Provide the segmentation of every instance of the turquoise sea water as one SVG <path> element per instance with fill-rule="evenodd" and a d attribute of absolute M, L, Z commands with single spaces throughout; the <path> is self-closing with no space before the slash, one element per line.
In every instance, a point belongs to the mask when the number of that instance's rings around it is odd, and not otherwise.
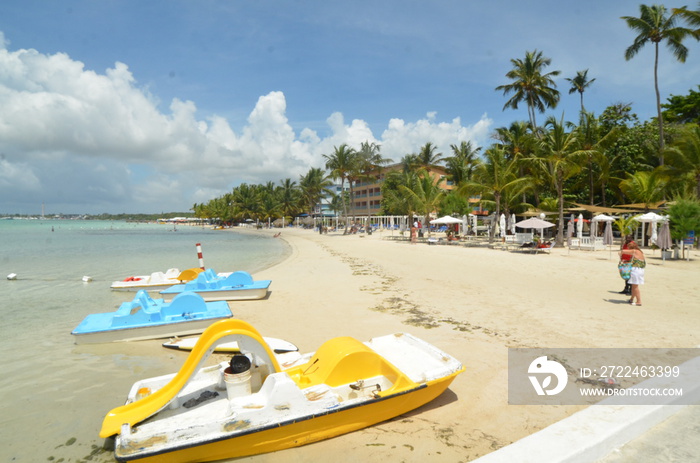
<path fill-rule="evenodd" d="M 105 411 L 121 404 L 134 380 L 176 371 L 183 359 L 160 347 L 161 341 L 76 346 L 70 333 L 87 314 L 114 311 L 121 303 L 132 299 L 135 293 L 110 291 L 111 281 L 173 268 L 185 269 L 199 266 L 196 243 L 201 243 L 205 266 L 219 272 L 244 270 L 264 279 L 264 269 L 284 259 L 290 253 L 286 244 L 265 234 L 244 234 L 201 227 L 102 221 L 62 220 L 0 220 L 0 427 L 0 461 L 32 462 L 51 461 L 113 461 L 111 454 L 100 450 L 101 441 L 97 436 Z M 15 282 L 5 279 L 11 273 L 18 274 Z M 92 281 L 84 283 L 83 276 L 91 277 Z"/>

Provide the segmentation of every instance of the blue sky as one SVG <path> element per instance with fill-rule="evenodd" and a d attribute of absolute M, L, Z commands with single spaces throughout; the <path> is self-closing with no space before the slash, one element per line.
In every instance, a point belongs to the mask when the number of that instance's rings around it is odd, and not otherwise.
<path fill-rule="evenodd" d="M 0 31 L 3 36 L 0 61 L 0 213 L 39 214 L 43 202 L 47 213 L 99 213 L 188 211 L 192 205 L 221 195 L 239 184 L 296 179 L 311 167 L 323 167 L 323 156 L 344 142 L 357 148 L 365 139 L 380 144 L 384 155 L 397 161 L 431 140 L 447 155 L 451 145 L 466 140 L 486 146 L 494 129 L 527 118 L 526 108 L 502 110 L 506 98 L 494 88 L 505 83 L 511 60 L 537 48 L 553 61 L 547 71 L 562 70 L 556 82 L 562 95 L 558 108 L 536 116 L 541 123 L 549 115 L 576 121 L 579 107 L 578 94 L 569 95 L 567 78 L 586 68 L 596 81 L 584 95 L 585 107 L 599 115 L 610 103 L 629 102 L 642 120 L 654 116 L 653 49 L 649 45 L 632 61 L 624 61 L 624 50 L 635 38 L 620 16 L 638 16 L 639 2 L 592 0 L 587 2 L 535 0 L 365 1 L 68 1 L 4 0 L 0 6 Z M 685 64 L 675 62 L 666 49 L 661 49 L 660 84 L 663 102 L 670 94 L 686 94 L 700 82 L 700 46 L 689 40 L 690 57 Z"/>

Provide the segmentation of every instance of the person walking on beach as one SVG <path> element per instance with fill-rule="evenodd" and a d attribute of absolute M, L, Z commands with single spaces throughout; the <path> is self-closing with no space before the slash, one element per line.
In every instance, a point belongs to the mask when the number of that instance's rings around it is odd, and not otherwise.
<path fill-rule="evenodd" d="M 629 244 L 633 242 L 633 238 L 632 235 L 627 235 L 624 240 L 621 247 L 621 252 L 629 248 Z M 628 280 L 625 280 L 625 286 L 623 290 L 618 293 L 620 294 L 631 295 L 631 286 Z M 621 253 L 620 256 L 620 263 L 630 262 L 631 256 L 627 254 Z"/>
<path fill-rule="evenodd" d="M 646 264 L 644 253 L 639 248 L 636 242 L 633 241 L 628 244 L 628 249 L 622 251 L 621 256 L 628 255 L 632 266 L 630 278 L 628 281 L 631 287 L 631 297 L 628 302 L 632 305 L 640 306 L 642 305 L 640 289 L 639 286 L 644 284 L 644 276 Z"/>

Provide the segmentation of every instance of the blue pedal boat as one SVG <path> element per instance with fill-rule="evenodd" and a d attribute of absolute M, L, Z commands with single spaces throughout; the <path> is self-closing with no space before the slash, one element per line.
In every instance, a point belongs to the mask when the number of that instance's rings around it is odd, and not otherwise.
<path fill-rule="evenodd" d="M 201 296 L 192 292 L 182 292 L 169 303 L 161 299 L 152 299 L 145 290 L 139 290 L 132 301 L 122 303 L 117 312 L 90 314 L 72 331 L 76 344 L 99 343 L 153 339 L 202 333 L 213 322 L 233 317 L 227 302 L 205 302 Z"/>
<path fill-rule="evenodd" d="M 210 268 L 199 274 L 195 279 L 186 283 L 175 285 L 159 292 L 161 296 L 166 301 L 172 300 L 173 297 L 183 292 L 188 291 L 194 292 L 200 295 L 206 302 L 217 301 L 247 300 L 262 299 L 267 295 L 271 280 L 264 280 L 254 281 L 252 277 L 248 272 L 242 271 L 236 271 L 227 276 L 219 276 Z"/>

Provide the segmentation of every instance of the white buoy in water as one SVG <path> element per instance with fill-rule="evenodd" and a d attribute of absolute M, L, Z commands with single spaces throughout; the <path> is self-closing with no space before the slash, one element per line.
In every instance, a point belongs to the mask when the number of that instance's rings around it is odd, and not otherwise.
<path fill-rule="evenodd" d="M 17 275 L 16 273 L 12 273 L 8 275 L 7 274 L 7 279 L 10 280 L 15 280 L 17 279 Z"/>
<path fill-rule="evenodd" d="M 82 279 L 83 282 L 90 282 L 92 281 L 92 277 L 88 276 L 83 276 Z"/>

